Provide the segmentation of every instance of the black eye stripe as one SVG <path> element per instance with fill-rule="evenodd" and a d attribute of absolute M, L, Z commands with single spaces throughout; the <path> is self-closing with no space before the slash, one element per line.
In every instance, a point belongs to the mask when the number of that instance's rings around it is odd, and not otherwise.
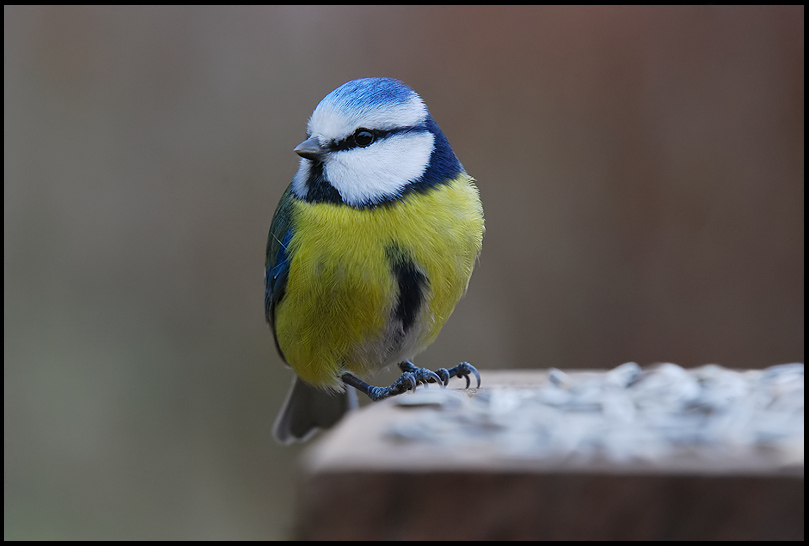
<path fill-rule="evenodd" d="M 378 129 L 359 128 L 370 133 L 373 135 L 373 143 L 391 135 L 412 132 L 423 132 L 428 129 L 421 127 L 408 126 L 382 130 Z M 348 137 L 339 141 L 330 142 L 327 147 L 329 151 L 342 151 L 361 147 L 355 142 L 356 131 Z"/>

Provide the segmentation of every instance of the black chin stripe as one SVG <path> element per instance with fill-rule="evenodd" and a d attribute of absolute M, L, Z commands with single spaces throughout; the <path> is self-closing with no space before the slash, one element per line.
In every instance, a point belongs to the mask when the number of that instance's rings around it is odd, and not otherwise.
<path fill-rule="evenodd" d="M 401 321 L 403 329 L 406 332 L 413 326 L 425 297 L 425 290 L 429 282 L 428 278 L 418 269 L 407 253 L 397 246 L 387 248 L 387 255 L 391 269 L 398 285 L 398 301 L 393 314 L 393 319 Z"/>
<path fill-rule="evenodd" d="M 330 184 L 323 174 L 323 163 L 312 161 L 309 176 L 307 182 L 307 187 L 306 202 L 342 204 L 343 200 L 336 188 Z"/>

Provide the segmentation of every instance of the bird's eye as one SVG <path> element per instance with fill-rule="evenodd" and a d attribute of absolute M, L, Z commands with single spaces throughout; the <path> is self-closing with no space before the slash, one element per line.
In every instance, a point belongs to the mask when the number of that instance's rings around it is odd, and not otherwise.
<path fill-rule="evenodd" d="M 366 147 L 373 143 L 375 139 L 374 134 L 370 131 L 366 129 L 360 128 L 354 133 L 353 138 L 356 145 L 360 147 Z"/>

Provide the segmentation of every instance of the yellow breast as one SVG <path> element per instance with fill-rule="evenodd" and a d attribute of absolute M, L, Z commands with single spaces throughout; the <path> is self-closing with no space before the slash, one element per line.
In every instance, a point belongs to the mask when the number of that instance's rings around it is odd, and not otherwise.
<path fill-rule="evenodd" d="M 346 370 L 359 373 L 414 356 L 433 341 L 467 287 L 475 261 L 481 249 L 483 230 L 483 213 L 477 189 L 468 175 L 462 174 L 450 183 L 436 186 L 424 193 L 413 192 L 393 203 L 366 209 L 358 209 L 342 205 L 296 201 L 292 213 L 293 236 L 288 247 L 291 260 L 285 295 L 276 308 L 275 323 L 278 341 L 287 361 L 302 379 L 317 386 L 340 388 L 339 374 Z M 423 301 L 419 309 L 418 327 L 414 328 L 402 354 L 390 346 L 389 325 L 398 297 L 398 286 L 391 268 L 389 252 L 394 247 L 404 252 L 428 279 Z"/>

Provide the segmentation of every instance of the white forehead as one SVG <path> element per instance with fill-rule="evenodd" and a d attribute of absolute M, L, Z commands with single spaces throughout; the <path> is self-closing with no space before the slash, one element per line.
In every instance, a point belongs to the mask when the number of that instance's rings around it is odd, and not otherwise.
<path fill-rule="evenodd" d="M 308 128 L 309 134 L 318 137 L 321 141 L 340 140 L 353 133 L 357 128 L 380 129 L 419 125 L 428 117 L 428 111 L 422 99 L 408 87 L 395 80 L 387 78 L 368 78 L 348 82 L 330 93 L 318 104 L 309 121 Z"/>

